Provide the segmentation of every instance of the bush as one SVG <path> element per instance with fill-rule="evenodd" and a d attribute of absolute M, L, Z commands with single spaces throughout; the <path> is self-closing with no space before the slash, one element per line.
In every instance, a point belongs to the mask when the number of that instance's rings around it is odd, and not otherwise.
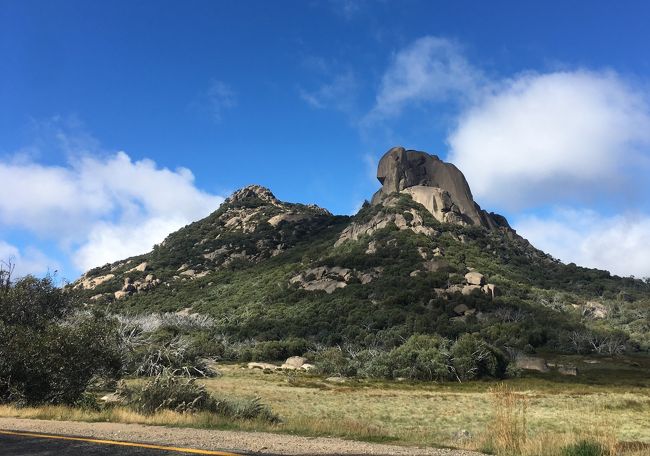
<path fill-rule="evenodd" d="M 454 343 L 451 349 L 451 354 L 453 367 L 453 371 L 458 380 L 469 380 L 486 377 L 500 378 L 504 376 L 507 365 L 507 362 L 504 355 L 493 347 L 490 346 L 481 339 L 474 335 L 470 334 L 464 334 Z"/>
<path fill-rule="evenodd" d="M 330 348 L 314 354 L 314 361 L 319 373 L 327 375 L 358 376 L 389 379 L 400 378 L 415 380 L 440 382 L 454 380 L 462 381 L 488 377 L 502 378 L 506 375 L 507 360 L 501 352 L 476 336 L 468 334 L 462 335 L 454 344 L 442 337 L 435 335 L 416 334 L 411 336 L 400 346 L 389 351 L 367 350 L 356 351 L 348 349 L 348 356 L 339 348 Z"/>
<path fill-rule="evenodd" d="M 583 440 L 574 444 L 570 445 L 566 447 L 562 450 L 562 456 L 604 456 L 608 453 L 602 445 L 597 442 Z"/>
<path fill-rule="evenodd" d="M 357 375 L 357 370 L 349 358 L 346 357 L 340 348 L 331 348 L 318 352 L 314 357 L 314 362 L 318 373 L 326 375 L 333 375 L 350 377 Z"/>
<path fill-rule="evenodd" d="M 12 402 L 22 405 L 40 404 L 44 403 L 73 405 L 83 399 L 83 395 L 93 379 L 99 377 L 116 378 L 119 374 L 121 365 L 118 348 L 118 338 L 115 323 L 99 313 L 78 312 L 74 295 L 64 292 L 55 286 L 51 277 L 40 279 L 29 276 L 14 283 L 7 281 L 5 286 L 0 288 L 0 402 Z"/>
<path fill-rule="evenodd" d="M 188 376 L 213 377 L 218 373 L 210 366 L 209 361 L 203 357 L 201 353 L 193 349 L 191 341 L 186 337 L 182 336 L 174 337 L 170 340 L 164 341 L 154 341 L 150 336 L 134 337 L 126 339 L 124 332 L 121 347 L 125 372 L 132 375 L 153 377 L 159 375 L 165 370 L 169 370 Z"/>
<path fill-rule="evenodd" d="M 168 371 L 164 372 L 139 387 L 130 388 L 125 384 L 121 383 L 118 393 L 123 399 L 125 403 L 140 412 L 146 414 L 153 414 L 162 410 L 172 410 L 179 413 L 187 413 L 208 412 L 229 418 L 250 420 L 257 419 L 269 422 L 278 422 L 279 418 L 265 405 L 260 402 L 259 398 L 248 400 L 233 400 L 215 397 L 208 392 L 203 385 L 196 383 L 196 379 L 176 376 Z"/>
<path fill-rule="evenodd" d="M 449 341 L 438 336 L 420 335 L 413 335 L 401 346 L 394 349 L 390 352 L 387 357 L 392 368 L 391 378 L 402 377 L 415 380 L 438 381 L 446 381 L 450 376 Z"/>

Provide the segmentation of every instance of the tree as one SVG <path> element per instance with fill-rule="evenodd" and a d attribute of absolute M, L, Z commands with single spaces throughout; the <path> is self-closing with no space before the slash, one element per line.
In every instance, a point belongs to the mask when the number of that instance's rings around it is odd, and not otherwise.
<path fill-rule="evenodd" d="M 52 277 L 38 278 L 27 276 L 14 282 L 11 278 L 12 268 L 3 268 L 0 272 L 0 389 L 0 402 L 13 402 L 21 404 L 73 404 L 80 399 L 93 379 L 97 377 L 118 377 L 120 369 L 117 333 L 115 323 L 100 313 L 81 311 L 74 295 L 55 286 Z"/>

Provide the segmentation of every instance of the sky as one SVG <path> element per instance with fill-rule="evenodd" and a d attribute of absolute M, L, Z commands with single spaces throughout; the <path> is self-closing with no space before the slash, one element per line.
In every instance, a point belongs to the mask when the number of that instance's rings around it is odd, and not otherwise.
<path fill-rule="evenodd" d="M 410 0 L 146 1 L 64 1 L 0 0 L 0 258 L 16 263 L 16 275 L 53 273 L 72 281 L 89 268 L 145 252 L 171 232 L 214 211 L 231 192 L 248 184 L 266 185 L 283 201 L 318 204 L 337 214 L 354 214 L 379 186 L 375 176 L 377 160 L 394 145 L 426 151 L 456 164 L 465 174 L 478 204 L 488 210 L 504 214 L 521 235 L 560 260 L 608 270 L 622 276 L 650 277 L 650 27 L 650 3 L 639 0 L 615 4 L 604 1 L 422 1 Z"/>

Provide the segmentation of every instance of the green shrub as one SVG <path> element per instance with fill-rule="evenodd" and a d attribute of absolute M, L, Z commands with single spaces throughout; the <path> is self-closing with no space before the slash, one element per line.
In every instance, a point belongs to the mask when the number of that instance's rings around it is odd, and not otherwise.
<path fill-rule="evenodd" d="M 401 377 L 415 380 L 438 381 L 446 381 L 450 376 L 449 341 L 438 336 L 420 335 L 413 335 L 402 345 L 392 350 L 388 355 L 389 362 L 392 367 L 392 378 Z"/>
<path fill-rule="evenodd" d="M 504 355 L 481 339 L 473 334 L 463 334 L 453 345 L 450 352 L 452 360 L 454 374 L 460 380 L 469 380 L 486 377 L 500 378 L 504 376 L 507 365 Z"/>
<path fill-rule="evenodd" d="M 346 357 L 341 349 L 337 347 L 323 350 L 314 355 L 314 362 L 318 373 L 326 375 L 333 375 L 350 377 L 357 375 L 357 369 L 348 357 Z"/>
<path fill-rule="evenodd" d="M 605 456 L 607 453 L 606 449 L 599 443 L 591 441 L 584 440 L 577 443 L 570 445 L 566 447 L 562 450 L 562 456 Z"/>
<path fill-rule="evenodd" d="M 23 405 L 48 403 L 53 404 L 74 404 L 79 402 L 92 380 L 99 377 L 115 378 L 119 375 L 121 364 L 118 347 L 119 341 L 114 322 L 99 313 L 79 312 L 73 295 L 56 287 L 50 277 L 39 279 L 29 276 L 0 289 L 0 402 L 12 402 Z"/>

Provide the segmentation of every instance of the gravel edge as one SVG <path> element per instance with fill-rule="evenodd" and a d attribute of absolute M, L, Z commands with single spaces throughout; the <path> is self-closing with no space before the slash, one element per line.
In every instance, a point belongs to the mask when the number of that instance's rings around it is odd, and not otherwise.
<path fill-rule="evenodd" d="M 325 437 L 309 437 L 259 432 L 246 432 L 167 427 L 105 422 L 98 423 L 38 420 L 13 418 L 0 418 L 0 429 L 5 430 L 57 434 L 165 445 L 190 448 L 264 454 L 287 455 L 374 455 L 397 456 L 479 456 L 481 453 L 464 450 L 410 447 L 371 443 Z"/>

